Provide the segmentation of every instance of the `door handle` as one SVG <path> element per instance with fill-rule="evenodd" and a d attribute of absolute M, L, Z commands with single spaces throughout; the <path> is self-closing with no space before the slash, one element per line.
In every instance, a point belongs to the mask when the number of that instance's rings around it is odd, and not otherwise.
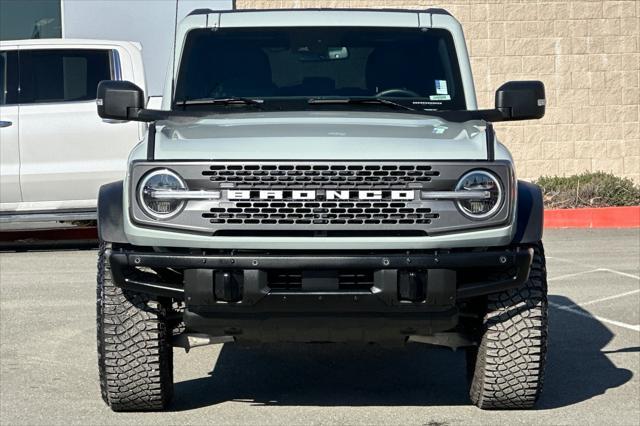
<path fill-rule="evenodd" d="M 8 127 L 12 125 L 12 122 L 10 121 L 4 121 L 0 120 L 0 128 L 3 128 Z"/>

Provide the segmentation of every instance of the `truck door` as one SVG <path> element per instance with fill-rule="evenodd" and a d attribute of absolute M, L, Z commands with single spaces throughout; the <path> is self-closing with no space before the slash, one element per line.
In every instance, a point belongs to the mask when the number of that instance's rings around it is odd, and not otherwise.
<path fill-rule="evenodd" d="M 2 50 L 0 54 L 0 210 L 15 209 L 21 200 L 19 175 L 20 169 L 19 136 L 19 107 L 17 101 L 17 83 L 18 79 L 17 58 L 17 50 Z"/>
<path fill-rule="evenodd" d="M 98 118 L 95 100 L 98 81 L 118 78 L 120 62 L 117 50 L 103 46 L 87 48 L 43 48 L 20 50 L 20 145 L 21 167 L 20 179 L 23 201 L 38 210 L 63 209 L 95 209 L 98 190 L 102 184 L 124 178 L 129 150 L 140 140 L 138 123 L 108 123 Z"/>

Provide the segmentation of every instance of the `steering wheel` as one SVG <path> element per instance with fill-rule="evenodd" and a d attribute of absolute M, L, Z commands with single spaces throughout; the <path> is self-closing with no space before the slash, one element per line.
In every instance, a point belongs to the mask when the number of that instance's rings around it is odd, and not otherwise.
<path fill-rule="evenodd" d="M 413 91 L 405 89 L 399 88 L 391 88 L 393 89 L 388 89 L 378 93 L 375 96 L 376 98 L 392 96 L 393 95 L 399 95 L 402 97 L 420 97 L 422 96 Z"/>

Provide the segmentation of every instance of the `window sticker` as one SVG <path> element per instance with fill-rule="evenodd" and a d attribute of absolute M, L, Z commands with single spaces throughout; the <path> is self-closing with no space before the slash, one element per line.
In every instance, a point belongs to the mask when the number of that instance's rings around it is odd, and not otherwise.
<path fill-rule="evenodd" d="M 435 80 L 435 84 L 436 92 L 437 95 L 448 95 L 447 81 L 445 80 Z"/>
<path fill-rule="evenodd" d="M 450 95 L 446 94 L 447 95 L 430 95 L 429 98 L 430 100 L 434 101 L 443 101 L 443 100 L 447 101 L 451 100 L 451 99 Z"/>

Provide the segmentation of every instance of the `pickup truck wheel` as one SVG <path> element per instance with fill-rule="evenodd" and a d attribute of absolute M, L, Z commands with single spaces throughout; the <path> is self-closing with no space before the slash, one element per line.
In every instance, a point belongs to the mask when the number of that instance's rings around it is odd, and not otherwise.
<path fill-rule="evenodd" d="M 98 260 L 97 291 L 97 336 L 99 375 L 102 398 L 114 411 L 142 411 L 161 410 L 170 402 L 173 392 L 173 352 L 170 344 L 171 330 L 167 323 L 165 306 L 143 294 L 123 290 L 113 283 L 109 262 L 105 254 L 108 244 L 101 242 Z"/>
<path fill-rule="evenodd" d="M 471 377 L 470 396 L 473 403 L 481 409 L 523 409 L 533 407 L 539 396 L 542 388 L 547 346 L 547 321 L 548 317 L 546 267 L 543 247 L 541 242 L 534 246 L 534 256 L 529 278 L 522 287 L 487 296 L 486 311 L 482 323 L 481 334 L 478 347 L 470 349 L 467 353 L 467 360 Z"/>

